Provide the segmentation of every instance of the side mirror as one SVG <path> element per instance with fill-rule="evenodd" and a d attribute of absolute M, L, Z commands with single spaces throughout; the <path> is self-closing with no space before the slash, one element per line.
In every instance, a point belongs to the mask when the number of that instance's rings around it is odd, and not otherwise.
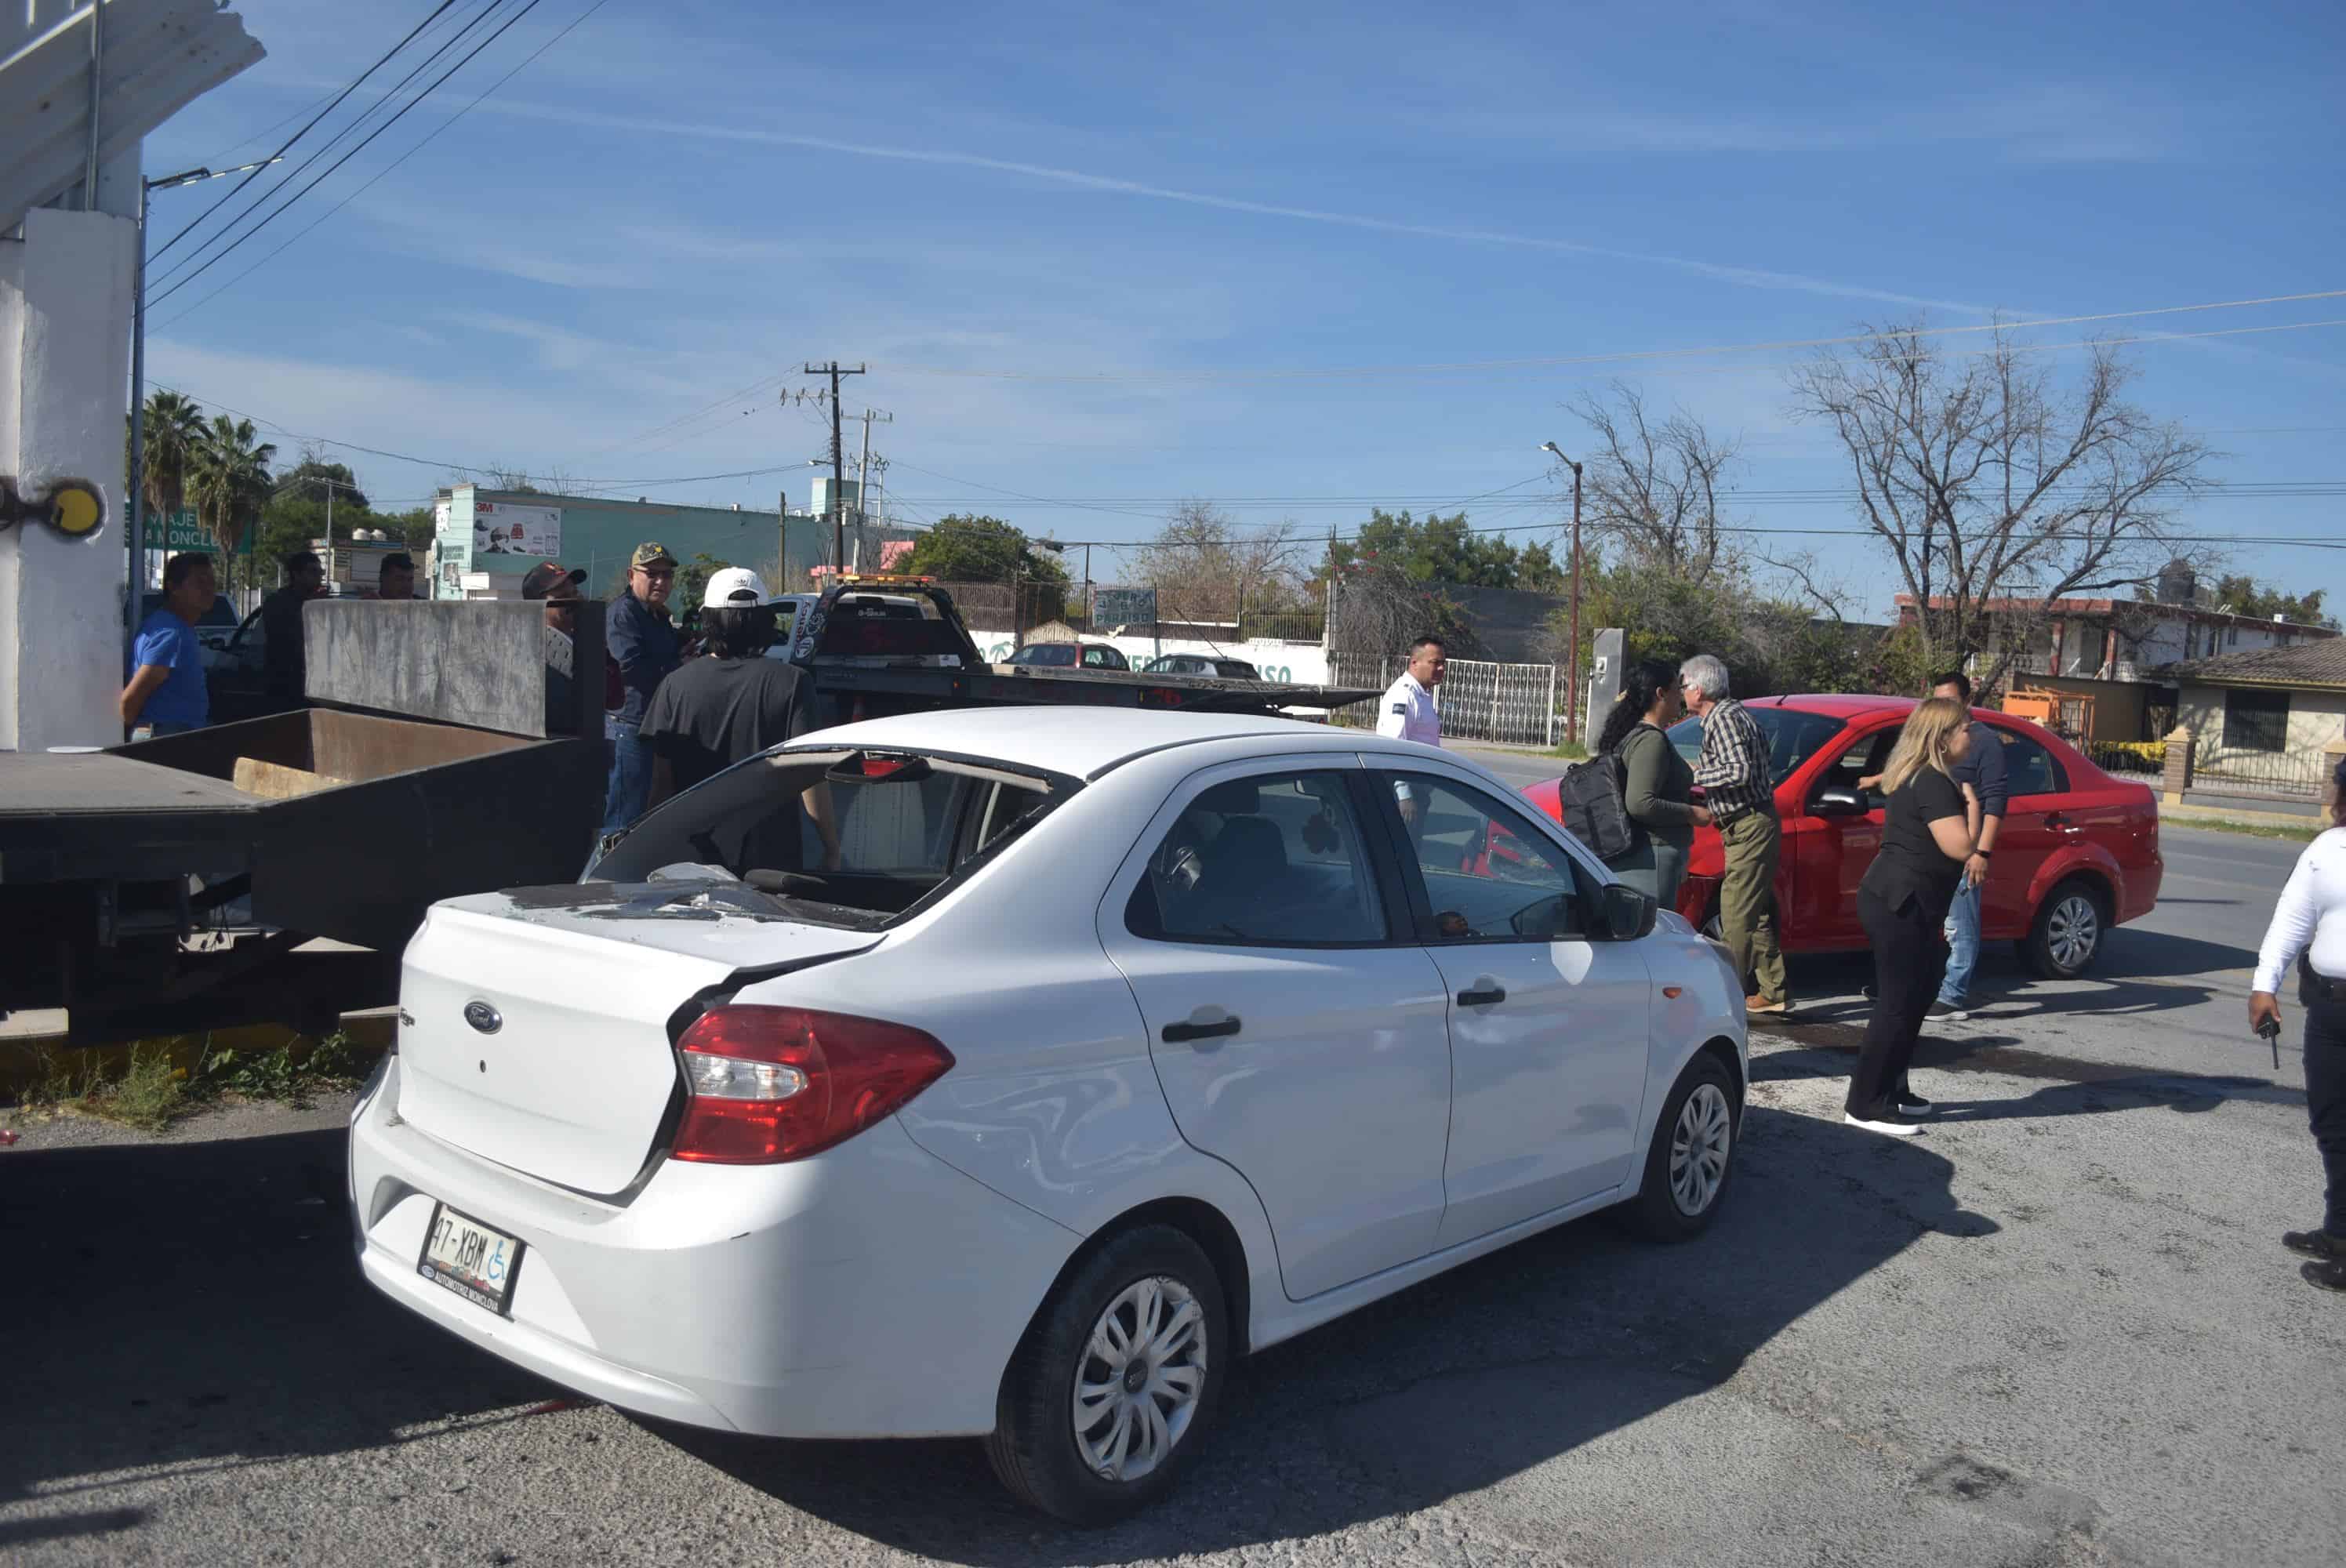
<path fill-rule="evenodd" d="M 1841 786 L 1827 786 L 1817 792 L 1810 807 L 1813 815 L 1824 818 L 1865 816 L 1872 809 L 1864 794 L 1857 789 Z"/>
<path fill-rule="evenodd" d="M 1654 929 L 1659 908 L 1658 901 L 1638 890 L 1622 883 L 1609 883 L 1603 888 L 1600 899 L 1603 930 L 1608 940 L 1631 941 L 1646 937 Z"/>

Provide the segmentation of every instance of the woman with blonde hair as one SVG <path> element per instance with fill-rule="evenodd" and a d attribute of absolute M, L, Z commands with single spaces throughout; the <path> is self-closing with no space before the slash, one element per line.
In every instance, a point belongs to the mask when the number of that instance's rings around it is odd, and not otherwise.
<path fill-rule="evenodd" d="M 1872 1010 L 1845 1105 L 1846 1123 L 1893 1135 L 1911 1135 L 1922 1130 L 1916 1119 L 1932 1108 L 1907 1085 L 1908 1065 L 1927 1010 L 1937 993 L 1947 955 L 1941 928 L 1966 862 L 1974 850 L 1964 788 L 1954 783 L 1950 771 L 1969 748 L 1969 714 L 1960 702 L 1935 697 L 1919 704 L 1911 714 L 1880 779 L 1888 799 L 1881 849 L 1860 885 L 1858 912 L 1870 939 L 1876 966 Z"/>

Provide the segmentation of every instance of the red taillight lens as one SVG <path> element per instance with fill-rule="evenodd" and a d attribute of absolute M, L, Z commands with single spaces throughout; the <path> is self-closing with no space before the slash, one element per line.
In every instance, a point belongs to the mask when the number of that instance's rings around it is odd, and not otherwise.
<path fill-rule="evenodd" d="M 678 1044 L 689 1094 L 670 1157 L 708 1163 L 763 1164 L 801 1159 L 842 1142 L 900 1108 L 954 1065 L 954 1058 L 937 1040 L 922 1031 L 892 1023 L 804 1009 L 742 1004 L 712 1009 L 689 1026 Z"/>

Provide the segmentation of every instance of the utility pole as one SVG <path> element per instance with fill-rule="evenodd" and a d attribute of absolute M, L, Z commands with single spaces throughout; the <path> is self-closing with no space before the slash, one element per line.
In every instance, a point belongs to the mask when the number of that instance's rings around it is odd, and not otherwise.
<path fill-rule="evenodd" d="M 844 570 L 845 562 L 842 497 L 843 481 L 843 449 L 840 385 L 843 375 L 866 373 L 866 365 L 860 364 L 850 371 L 834 360 L 824 364 L 805 364 L 803 373 L 811 375 L 828 374 L 831 382 L 830 398 L 831 419 L 831 457 L 833 481 L 830 507 L 834 525 L 834 574 Z"/>
<path fill-rule="evenodd" d="M 875 420 L 883 423 L 892 423 L 892 414 L 867 407 L 860 417 L 863 425 L 862 450 L 859 461 L 858 519 L 860 532 L 868 527 L 871 518 L 869 472 L 871 462 L 871 426 Z"/>
<path fill-rule="evenodd" d="M 1573 477 L 1573 514 L 1571 543 L 1570 647 L 1568 656 L 1568 677 L 1571 692 L 1567 712 L 1567 742 L 1577 746 L 1583 697 L 1580 686 L 1579 649 L 1582 588 L 1581 528 L 1582 494 L 1582 465 L 1566 456 L 1553 442 L 1547 442 L 1540 448 L 1571 469 Z"/>

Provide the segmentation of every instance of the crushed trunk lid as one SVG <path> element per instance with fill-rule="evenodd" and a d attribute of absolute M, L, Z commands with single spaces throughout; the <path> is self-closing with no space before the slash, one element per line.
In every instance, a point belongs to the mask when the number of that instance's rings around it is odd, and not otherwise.
<path fill-rule="evenodd" d="M 745 970 L 769 973 L 863 950 L 879 941 L 876 932 L 804 923 L 790 918 L 790 902 L 724 880 L 632 884 L 586 883 L 478 895 L 436 904 L 403 954 L 399 1115 L 423 1133 L 494 1162 L 586 1194 L 617 1194 L 633 1181 L 652 1152 L 678 1084 L 670 1022 L 693 997 Z"/>

